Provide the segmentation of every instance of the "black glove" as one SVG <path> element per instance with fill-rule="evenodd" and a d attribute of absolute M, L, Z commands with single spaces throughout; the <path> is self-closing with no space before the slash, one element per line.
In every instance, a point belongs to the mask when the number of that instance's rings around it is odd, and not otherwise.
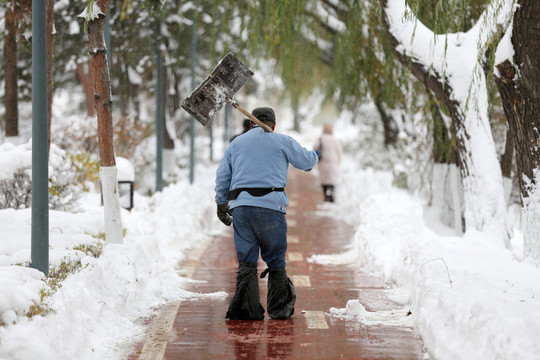
<path fill-rule="evenodd" d="M 217 216 L 220 221 L 227 226 L 230 226 L 232 223 L 232 219 L 231 215 L 232 215 L 231 211 L 229 208 L 229 203 L 227 202 L 222 204 L 217 204 Z"/>

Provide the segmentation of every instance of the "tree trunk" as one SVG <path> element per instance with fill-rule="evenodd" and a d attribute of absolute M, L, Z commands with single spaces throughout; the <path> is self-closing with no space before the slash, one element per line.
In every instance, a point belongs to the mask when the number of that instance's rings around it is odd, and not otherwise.
<path fill-rule="evenodd" d="M 163 106 L 162 113 L 164 116 L 164 124 L 163 129 L 164 133 L 163 140 L 163 150 L 174 150 L 174 142 L 172 138 L 169 133 L 166 118 L 167 120 L 167 113 L 166 109 L 168 108 L 168 96 L 169 78 L 166 73 L 168 73 L 166 68 L 164 68 L 163 77 Z"/>
<path fill-rule="evenodd" d="M 505 148 L 505 152 L 501 155 L 501 171 L 503 176 L 507 178 L 512 178 L 512 172 L 514 152 L 514 136 L 512 127 L 508 126 L 506 134 Z"/>
<path fill-rule="evenodd" d="M 130 84 L 128 73 L 128 63 L 125 54 L 121 54 L 117 59 L 118 67 L 122 69 L 119 75 L 117 92 L 118 94 L 118 104 L 121 116 L 126 118 L 128 115 Z"/>
<path fill-rule="evenodd" d="M 303 119 L 303 115 L 299 112 L 297 108 L 294 109 L 293 118 L 293 130 L 297 132 L 300 132 L 300 125 Z"/>
<path fill-rule="evenodd" d="M 384 143 L 385 147 L 393 145 L 397 142 L 399 131 L 397 125 L 395 121 L 392 117 L 388 115 L 384 107 L 380 94 L 375 97 L 375 104 L 381 118 L 383 124 L 384 138 Z"/>
<path fill-rule="evenodd" d="M 438 218 L 444 224 L 454 229 L 458 235 L 463 233 L 465 227 L 463 209 L 463 191 L 460 179 L 459 168 L 457 165 L 457 153 L 456 148 L 452 139 L 456 137 L 453 132 L 453 126 L 449 129 L 443 117 L 442 111 L 431 91 L 427 90 L 429 101 L 429 109 L 431 110 L 433 125 L 432 124 L 433 146 L 432 151 L 434 163 L 433 170 L 431 175 L 432 181 L 432 198 L 431 202 L 434 208 L 438 209 Z"/>
<path fill-rule="evenodd" d="M 5 23 L 4 48 L 5 60 L 5 133 L 7 137 L 19 135 L 18 122 L 18 82 L 17 59 L 17 42 L 18 14 L 21 10 L 16 4 L 16 0 L 11 0 L 6 4 Z"/>
<path fill-rule="evenodd" d="M 298 98 L 294 98 L 296 99 L 292 99 L 291 103 L 293 111 L 293 130 L 297 132 L 300 132 L 300 128 L 303 117 L 301 113 L 299 111 L 299 102 Z"/>
<path fill-rule="evenodd" d="M 93 79 L 94 79 L 92 67 L 90 63 L 86 63 L 84 64 L 79 64 L 77 67 L 77 75 L 82 86 L 84 91 L 87 105 L 87 117 L 95 117 L 95 107 L 94 90 Z"/>
<path fill-rule="evenodd" d="M 107 62 L 107 52 L 104 40 L 104 25 L 109 6 L 111 0 L 95 0 L 94 7 L 96 6 L 100 9 L 100 13 L 88 20 L 89 49 L 94 77 L 95 102 L 98 124 L 98 131 L 100 150 L 100 173 L 104 206 L 105 229 L 107 241 L 114 243 L 122 243 L 122 226 L 118 192 L 117 171 L 114 151 L 112 117 L 112 106 L 110 80 Z"/>
<path fill-rule="evenodd" d="M 164 135 L 163 149 L 172 150 L 174 149 L 174 142 L 169 133 L 167 125 L 163 127 Z"/>
<path fill-rule="evenodd" d="M 172 86 L 173 92 L 172 94 L 166 93 L 165 93 L 168 98 L 170 96 L 169 106 L 168 107 L 169 117 L 172 118 L 176 118 L 176 113 L 180 108 L 180 103 L 181 99 L 179 87 L 180 79 L 180 78 L 173 69 L 172 72 L 173 82 Z"/>
<path fill-rule="evenodd" d="M 516 158 L 518 175 L 522 198 L 529 197 L 528 181 L 535 182 L 534 171 L 540 164 L 540 107 L 540 40 L 539 36 L 540 26 L 540 2 L 521 0 L 515 14 L 512 38 L 512 44 L 515 51 L 513 64 L 521 64 L 516 71 L 513 65 L 507 60 L 497 66 L 500 76 L 496 80 L 501 96 L 505 113 L 511 130 L 514 136 L 514 143 L 517 154 Z"/>
<path fill-rule="evenodd" d="M 131 111 L 133 112 L 133 116 L 136 121 L 140 121 L 141 114 L 140 107 L 141 109 L 139 98 L 139 94 L 141 86 L 138 84 L 130 84 L 130 90 L 129 92 L 132 105 L 132 107 Z"/>
<path fill-rule="evenodd" d="M 163 117 L 163 142 L 162 161 L 163 165 L 162 169 L 164 174 L 170 174 L 174 173 L 176 164 L 175 153 L 174 151 L 175 145 L 174 141 L 170 135 L 168 123 L 167 119 L 170 118 L 169 113 L 166 109 L 170 108 L 169 101 L 169 93 L 168 91 L 170 79 L 166 66 L 163 69 L 163 107 L 162 111 Z M 174 125 L 171 124 L 170 128 L 174 129 Z"/>
<path fill-rule="evenodd" d="M 97 117 L 100 148 L 100 166 L 115 166 L 112 118 L 112 105 L 110 81 L 107 63 L 107 52 L 103 37 L 105 18 L 109 6 L 110 0 L 98 0 L 97 4 L 103 13 L 96 18 L 88 20 L 88 31 L 92 70 L 94 75 L 94 98 Z"/>
<path fill-rule="evenodd" d="M 497 65 L 499 76 L 496 80 L 501 96 L 505 113 L 514 138 L 514 142 L 516 153 L 516 162 L 524 216 L 524 255 L 533 257 L 540 265 L 540 227 L 537 223 L 540 214 L 538 180 L 537 170 L 540 166 L 540 35 L 540 3 L 536 0 L 519 0 L 517 9 L 515 13 L 511 42 L 514 50 L 514 57 L 512 63 L 508 60 Z"/>
<path fill-rule="evenodd" d="M 432 131 L 433 137 L 433 150 L 432 148 L 434 162 L 444 164 L 453 164 L 457 165 L 457 160 L 458 156 L 455 145 L 452 140 L 455 136 L 454 130 L 453 126 L 449 129 L 443 118 L 442 111 L 431 91 L 428 89 L 427 93 L 430 102 L 429 107 L 432 117 L 433 127 Z"/>

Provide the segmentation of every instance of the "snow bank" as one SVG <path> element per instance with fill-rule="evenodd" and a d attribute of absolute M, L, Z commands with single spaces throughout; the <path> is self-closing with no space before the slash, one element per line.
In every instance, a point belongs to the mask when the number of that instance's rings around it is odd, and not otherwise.
<path fill-rule="evenodd" d="M 0 293 L 0 324 L 4 324 L 8 325 L 14 323 L 19 316 L 25 316 L 31 306 L 40 302 L 40 293 L 44 286 L 43 280 L 43 273 L 37 270 L 29 268 L 16 266 L 0 267 L 0 289 L 3 289 Z"/>
<path fill-rule="evenodd" d="M 0 210 L 0 223 L 12 223 L 16 226 L 10 229 L 11 241 L 0 242 L 4 266 L 0 266 L 2 295 L 0 299 L 0 313 L 9 320 L 16 320 L 16 324 L 0 327 L 0 359 L 110 359 L 125 358 L 133 345 L 145 332 L 140 320 L 151 316 L 156 308 L 168 301 L 197 296 L 184 290 L 189 280 L 177 273 L 179 264 L 191 249 L 205 243 L 218 227 L 213 196 L 207 196 L 212 192 L 215 167 L 199 168 L 197 184 L 191 185 L 184 182 L 169 186 L 152 197 L 136 196 L 136 207 L 130 212 L 124 211 L 122 215 L 127 229 L 123 244 L 106 244 L 101 257 L 95 258 L 73 249 L 76 245 L 96 243 L 96 239 L 90 235 L 103 231 L 103 209 L 99 205 L 99 194 L 86 198 L 81 213 L 75 214 L 54 211 L 50 212 L 51 230 L 51 267 L 69 259 L 82 262 L 80 270 L 68 277 L 54 295 L 46 299 L 45 305 L 52 310 L 49 314 L 28 319 L 23 315 L 38 297 L 42 286 L 41 273 L 32 269 L 10 266 L 13 260 L 29 260 L 29 211 Z M 14 292 L 4 292 L 4 283 L 13 283 Z M 227 294 L 214 294 L 220 298 Z"/>
<path fill-rule="evenodd" d="M 5 143 L 0 145 L 0 180 L 1 180 L 13 177 L 14 173 L 20 169 L 27 170 L 31 168 L 32 155 L 31 154 L 31 142 L 26 143 L 26 144 L 18 146 L 10 143 Z"/>
<path fill-rule="evenodd" d="M 394 282 L 408 294 L 411 310 L 427 347 L 436 359 L 470 359 L 474 358 L 491 359 L 537 359 L 540 352 L 540 344 L 534 334 L 540 333 L 540 270 L 514 260 L 511 252 L 496 244 L 482 232 L 468 231 L 464 237 L 442 237 L 429 230 L 424 223 L 422 206 L 405 194 L 391 193 L 372 196 L 362 203 L 359 226 L 354 241 L 359 266 L 382 275 L 388 280 Z"/>

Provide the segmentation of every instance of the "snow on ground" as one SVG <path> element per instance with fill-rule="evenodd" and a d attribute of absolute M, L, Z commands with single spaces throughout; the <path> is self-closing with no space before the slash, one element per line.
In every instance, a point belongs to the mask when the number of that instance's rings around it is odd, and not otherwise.
<path fill-rule="evenodd" d="M 353 244 L 354 262 L 358 267 L 381 275 L 407 293 L 411 310 L 428 349 L 436 359 L 537 359 L 540 351 L 537 335 L 540 330 L 540 303 L 537 296 L 540 291 L 540 270 L 527 264 L 515 261 L 511 252 L 494 243 L 483 234 L 473 231 L 467 232 L 464 237 L 439 236 L 424 223 L 422 205 L 406 194 L 389 192 L 371 196 L 363 202 L 357 230 Z"/>
<path fill-rule="evenodd" d="M 197 166 L 196 181 L 190 185 L 185 174 L 179 182 L 150 197 L 136 194 L 134 210 L 121 213 L 126 233 L 123 244 L 104 244 L 99 236 L 103 231 L 103 210 L 99 203 L 99 194 L 91 193 L 82 198 L 80 211 L 75 213 L 50 211 L 50 261 L 53 268 L 65 264 L 80 264 L 79 270 L 62 282 L 62 286 L 45 298 L 42 307 L 47 313 L 27 319 L 26 314 L 50 290 L 41 273 L 23 266 L 30 260 L 30 210 L 0 210 L 0 320 L 0 359 L 123 359 L 144 330 L 140 320 L 151 316 L 157 307 L 172 299 L 197 296 L 184 290 L 187 280 L 175 270 L 190 250 L 208 241 L 212 235 L 224 229 L 216 219 L 213 191 L 216 163 Z M 342 254 L 319 254 L 308 260 L 326 264 L 354 264 L 361 270 L 382 276 L 395 287 L 396 302 L 404 306 L 392 312 L 368 312 L 357 298 L 345 304 L 328 304 L 328 314 L 372 325 L 410 326 L 416 323 L 431 355 L 437 359 L 539 359 L 540 346 L 536 338 L 540 332 L 540 270 L 525 262 L 517 261 L 514 252 L 495 244 L 483 233 L 470 231 L 461 237 L 448 235 L 451 231 L 440 231 L 444 227 L 436 223 L 422 200 L 392 186 L 392 173 L 359 167 L 357 159 L 348 155 L 342 165 L 336 204 L 321 204 L 318 213 L 327 216 L 334 216 L 357 226 L 356 234 Z M 286 132 L 310 148 L 320 133 L 320 126 L 307 127 L 301 135 L 290 131 L 290 127 L 278 125 L 277 131 Z M 337 136 L 344 142 L 354 141 L 359 128 L 343 122 L 336 129 Z M 100 257 L 91 256 L 80 245 L 97 248 L 104 246 Z M 517 234 L 512 243 L 519 247 L 520 240 Z M 216 292 L 215 297 L 224 299 L 227 294 Z"/>
<path fill-rule="evenodd" d="M 0 359 L 123 359 L 131 344 L 144 330 L 136 321 L 151 315 L 158 306 L 169 300 L 197 295 L 182 290 L 187 280 L 177 273 L 178 265 L 190 249 L 203 244 L 219 229 L 214 218 L 215 207 L 212 195 L 214 168 L 200 168 L 197 184 L 178 183 L 151 197 L 135 196 L 135 207 L 131 213 L 124 211 L 122 215 L 126 234 L 123 245 L 109 244 L 104 246 L 103 254 L 97 258 L 72 248 L 82 244 L 94 245 L 100 242 L 94 236 L 103 232 L 103 209 L 99 204 L 99 194 L 85 198 L 85 207 L 80 213 L 50 212 L 50 263 L 53 268 L 63 262 L 81 261 L 81 269 L 66 279 L 55 293 L 44 300 L 49 312 L 46 316 L 34 316 L 30 321 L 25 315 L 33 301 L 39 302 L 40 292 L 45 286 L 41 279 L 43 274 L 33 269 L 8 265 L 30 261 L 30 210 L 0 210 L 0 223 L 3 230 L 0 242 L 2 261 L 0 268 L 0 317 L 7 326 L 0 327 Z M 227 294 L 215 294 L 223 298 Z"/>

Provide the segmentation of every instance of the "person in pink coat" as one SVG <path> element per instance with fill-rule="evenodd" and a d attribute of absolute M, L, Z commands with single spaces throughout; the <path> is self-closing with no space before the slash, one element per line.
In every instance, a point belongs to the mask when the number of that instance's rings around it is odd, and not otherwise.
<path fill-rule="evenodd" d="M 320 161 L 318 165 L 320 183 L 322 187 L 324 195 L 324 200 L 330 202 L 334 202 L 334 190 L 338 179 L 339 167 L 342 156 L 342 148 L 340 142 L 333 136 L 333 124 L 329 123 L 325 123 L 323 126 L 323 134 L 317 141 L 314 146 L 314 150 L 319 150 L 321 153 Z"/>

